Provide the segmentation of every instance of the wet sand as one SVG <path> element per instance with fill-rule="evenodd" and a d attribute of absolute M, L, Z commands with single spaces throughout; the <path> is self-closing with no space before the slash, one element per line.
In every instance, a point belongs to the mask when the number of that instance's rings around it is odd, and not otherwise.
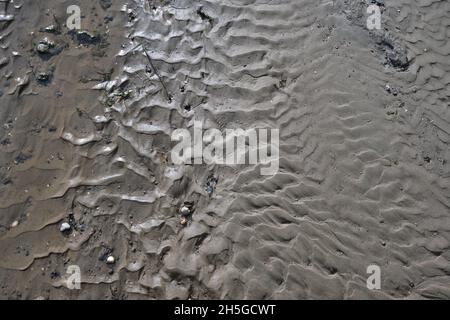
<path fill-rule="evenodd" d="M 364 12 L 371 1 L 284 0 L 196 1 L 79 1 L 84 32 L 69 32 L 65 25 L 66 9 L 72 1 L 25 0 L 8 4 L 9 21 L 0 21 L 0 299 L 450 299 L 450 112 L 450 49 L 449 45 L 450 4 L 447 0 L 379 1 L 383 14 L 382 30 L 368 31 Z M 171 134 L 177 128 L 192 128 L 194 120 L 202 122 L 204 129 L 265 128 L 280 129 L 280 169 L 274 176 L 261 176 L 260 165 L 173 165 L 170 160 Z M 369 290 L 366 285 L 368 265 L 381 266 L 381 290 Z M 67 289 L 68 266 L 81 267 L 81 290 Z M 185 225 L 181 224 L 179 209 L 186 202 L 192 203 L 193 212 Z M 40 54 L 36 47 L 45 40 L 54 44 L 48 54 Z M 60 232 L 61 223 L 69 223 L 70 232 Z M 207 182 L 217 181 L 210 195 Z M 116 263 L 108 264 L 107 257 L 114 256 Z"/>

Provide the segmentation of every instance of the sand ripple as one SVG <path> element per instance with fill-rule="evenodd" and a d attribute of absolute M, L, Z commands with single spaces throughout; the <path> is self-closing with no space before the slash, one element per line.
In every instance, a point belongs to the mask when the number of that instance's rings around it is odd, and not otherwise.
<path fill-rule="evenodd" d="M 5 283 L 0 292 L 0 298 L 24 292 L 25 297 L 115 298 L 338 299 L 375 298 L 450 298 L 449 258 L 450 234 L 449 161 L 450 121 L 449 110 L 450 48 L 448 43 L 450 3 L 446 1 L 386 1 L 382 20 L 387 30 L 370 32 L 365 27 L 364 9 L 367 4 L 360 1 L 293 0 L 199 1 L 133 1 L 127 8 L 118 3 L 108 10 L 115 17 L 108 40 L 112 45 L 105 57 L 91 58 L 95 47 L 77 48 L 73 43 L 50 62 L 60 72 L 49 88 L 19 81 L 21 93 L 4 94 L 0 100 L 9 103 L 9 112 L 0 111 L 5 124 L 0 137 L 11 135 L 14 142 L 2 144 L 0 179 L 0 282 Z M 169 158 L 172 130 L 191 127 L 194 119 L 202 122 L 205 128 L 280 128 L 280 171 L 274 176 L 261 176 L 259 166 L 172 166 Z M 83 271 L 83 291 L 64 289 L 65 266 L 76 263 Z M 366 268 L 375 263 L 382 269 L 382 291 L 369 291 L 366 287 Z M 195 211 L 187 227 L 181 226 L 178 209 L 186 200 L 195 203 Z M 76 230 L 65 238 L 59 231 L 59 223 L 71 220 Z M 204 189 L 210 176 L 218 177 L 218 184 L 211 198 Z M 105 253 L 115 255 L 117 262 L 111 273 L 104 260 Z M 25 62 L 7 60 L 6 67 L 16 66 L 28 70 Z M 105 71 L 99 75 L 87 70 L 100 64 Z M 82 61 L 83 70 L 75 71 L 66 66 Z M 59 90 L 69 96 L 59 101 L 52 95 Z M 20 282 L 20 277 L 37 284 L 33 289 Z M 146 48 L 155 68 L 151 68 L 142 48 Z M 61 276 L 51 280 L 48 274 L 56 269 Z M 408 62 L 399 66 L 393 56 Z M 21 222 L 17 228 L 9 227 L 14 220 Z M 76 79 L 93 78 L 81 85 Z"/>

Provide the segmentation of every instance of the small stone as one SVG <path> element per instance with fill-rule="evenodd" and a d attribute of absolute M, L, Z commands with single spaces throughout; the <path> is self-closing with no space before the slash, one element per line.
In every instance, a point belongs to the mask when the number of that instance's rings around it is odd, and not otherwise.
<path fill-rule="evenodd" d="M 397 96 L 399 94 L 399 90 L 398 89 L 394 87 L 389 84 L 386 84 L 385 86 L 385 90 L 389 93 L 395 95 L 393 96 Z"/>
<path fill-rule="evenodd" d="M 385 89 L 387 92 L 391 92 L 391 86 L 388 84 L 385 85 Z"/>
<path fill-rule="evenodd" d="M 48 53 L 49 49 L 50 49 L 49 46 L 43 43 L 39 43 L 37 47 L 37 51 L 40 53 Z"/>
<path fill-rule="evenodd" d="M 114 256 L 110 255 L 111 256 L 108 256 L 106 261 L 108 265 L 109 264 L 113 264 L 115 263 L 115 259 Z"/>
<path fill-rule="evenodd" d="M 42 54 L 46 54 L 50 52 L 50 49 L 54 47 L 55 45 L 54 43 L 47 38 L 44 38 L 44 39 L 40 41 L 36 48 L 37 52 Z"/>
<path fill-rule="evenodd" d="M 70 224 L 66 222 L 65 222 L 61 224 L 60 231 L 63 232 L 70 230 L 71 228 Z"/>
<path fill-rule="evenodd" d="M 11 228 L 14 228 L 18 226 L 19 225 L 19 221 L 15 220 L 17 221 L 15 221 L 11 224 Z"/>
<path fill-rule="evenodd" d="M 180 222 L 182 224 L 180 225 L 184 225 L 183 226 L 187 224 L 188 221 L 187 220 L 185 217 L 183 217 Z"/>
<path fill-rule="evenodd" d="M 187 206 L 183 206 L 180 210 L 180 213 L 184 216 L 186 216 L 190 214 L 191 212 L 191 211 Z"/>

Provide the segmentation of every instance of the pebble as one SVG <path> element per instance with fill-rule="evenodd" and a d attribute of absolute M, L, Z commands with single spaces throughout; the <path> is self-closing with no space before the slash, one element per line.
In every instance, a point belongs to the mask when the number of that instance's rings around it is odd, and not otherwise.
<path fill-rule="evenodd" d="M 45 54 L 50 52 L 50 49 L 54 47 L 54 43 L 47 38 L 44 38 L 44 39 L 40 41 L 36 48 L 37 51 L 42 54 Z"/>
<path fill-rule="evenodd" d="M 180 213 L 184 216 L 186 216 L 190 214 L 191 212 L 191 211 L 187 206 L 183 206 L 180 210 Z"/>
<path fill-rule="evenodd" d="M 111 256 L 108 256 L 106 261 L 108 265 L 109 264 L 113 264 L 115 263 L 115 259 L 114 256 L 110 255 Z"/>
<path fill-rule="evenodd" d="M 15 220 L 17 221 L 15 221 L 11 224 L 11 228 L 14 228 L 18 226 L 19 225 L 19 221 Z"/>
<path fill-rule="evenodd" d="M 66 222 L 65 222 L 61 224 L 60 231 L 63 232 L 70 230 L 71 228 L 70 224 Z"/>
<path fill-rule="evenodd" d="M 385 85 L 385 90 L 389 92 L 391 91 L 391 86 L 388 84 Z"/>
<path fill-rule="evenodd" d="M 385 90 L 389 93 L 394 94 L 392 95 L 397 96 L 399 92 L 397 88 L 392 87 L 390 84 L 386 84 L 385 86 Z"/>
<path fill-rule="evenodd" d="M 40 53 L 48 53 L 48 52 L 50 48 L 47 44 L 41 43 L 37 45 L 37 51 Z"/>

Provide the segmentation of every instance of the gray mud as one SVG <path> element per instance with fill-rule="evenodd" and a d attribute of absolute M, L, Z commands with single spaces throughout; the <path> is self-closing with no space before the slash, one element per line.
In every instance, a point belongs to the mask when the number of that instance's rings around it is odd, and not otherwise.
<path fill-rule="evenodd" d="M 286 0 L 252 0 L 80 1 L 83 32 L 69 32 L 65 25 L 66 9 L 73 1 L 25 0 L 10 2 L 0 21 L 0 299 L 397 299 L 450 298 L 450 100 L 450 2 L 446 0 L 383 0 L 383 30 L 367 31 L 365 9 L 372 1 Z M 170 160 L 171 134 L 176 128 L 191 128 L 194 120 L 203 122 L 203 128 L 280 128 L 280 169 L 274 176 L 261 176 L 260 165 L 173 165 Z M 367 267 L 375 264 L 381 267 L 381 290 L 370 290 L 366 287 Z M 67 288 L 67 268 L 73 264 L 81 267 L 81 291 Z M 178 209 L 188 201 L 194 213 L 182 225 Z M 71 226 L 69 232 L 59 232 L 64 221 Z M 115 264 L 106 263 L 109 255 L 115 256 Z"/>

